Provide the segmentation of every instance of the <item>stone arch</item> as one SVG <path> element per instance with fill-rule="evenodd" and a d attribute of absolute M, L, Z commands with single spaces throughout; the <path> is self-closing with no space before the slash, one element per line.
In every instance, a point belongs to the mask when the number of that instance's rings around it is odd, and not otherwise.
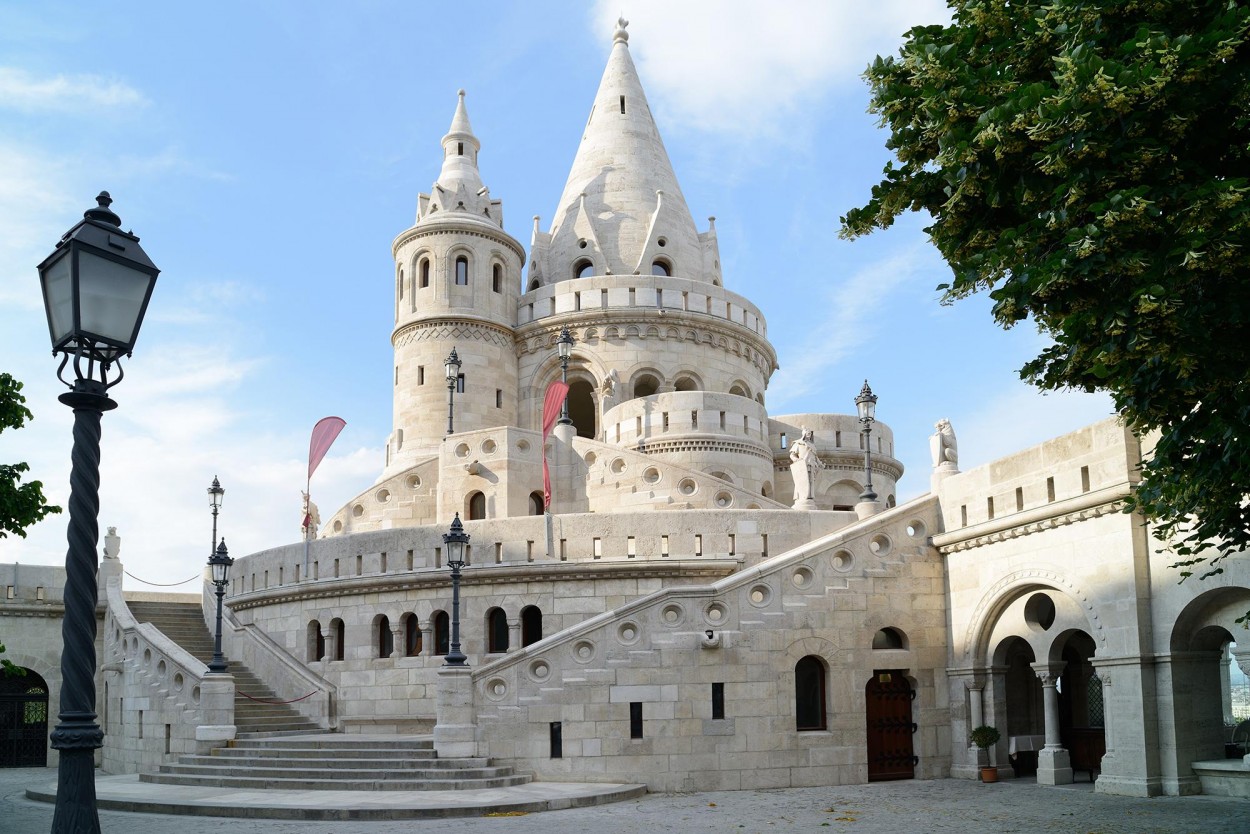
<path fill-rule="evenodd" d="M 403 635 L 403 647 L 402 656 L 409 657 L 419 656 L 422 652 L 423 646 L 423 637 L 417 615 L 412 612 L 407 612 L 401 616 L 401 631 Z"/>
<path fill-rule="evenodd" d="M 509 633 L 506 614 L 503 608 L 496 606 L 486 610 L 484 619 L 485 653 L 491 654 L 508 652 L 509 647 Z"/>
<path fill-rule="evenodd" d="M 821 509 L 827 509 L 847 511 L 853 511 L 862 491 L 861 485 L 849 479 L 841 479 L 827 487 L 822 494 L 818 504 Z"/>
<path fill-rule="evenodd" d="M 674 390 L 679 392 L 684 391 L 698 391 L 703 390 L 703 382 L 699 374 L 693 371 L 684 369 L 677 371 L 674 375 Z"/>
<path fill-rule="evenodd" d="M 466 520 L 483 520 L 487 518 L 487 503 L 485 494 L 479 490 L 475 490 L 466 495 L 464 501 L 464 516 Z"/>
<path fill-rule="evenodd" d="M 520 615 L 521 619 L 521 646 L 524 647 L 543 639 L 543 619 L 541 609 L 535 605 L 527 605 L 521 609 Z"/>
<path fill-rule="evenodd" d="M 306 657 L 309 662 L 324 661 L 326 653 L 326 646 L 325 635 L 322 630 L 321 624 L 318 619 L 311 619 L 306 628 Z"/>
<path fill-rule="evenodd" d="M 653 395 L 658 392 L 663 380 L 663 374 L 653 368 L 647 368 L 636 371 L 630 378 L 627 388 L 627 397 L 632 398 L 639 398 Z"/>
<path fill-rule="evenodd" d="M 732 395 L 741 396 L 751 400 L 752 397 L 749 385 L 744 381 L 740 379 L 736 379 L 729 385 L 728 393 Z"/>
<path fill-rule="evenodd" d="M 984 592 L 974 609 L 964 633 L 963 651 L 971 659 L 985 658 L 990 650 L 990 642 L 1004 612 L 1013 604 L 1031 591 L 1048 591 L 1061 595 L 1083 612 L 1086 621 L 1083 628 L 1101 645 L 1105 645 L 1100 619 L 1086 595 L 1056 570 L 1038 568 L 1015 571 L 1002 577 Z M 1044 650 L 1036 652 L 1039 657 L 1047 657 L 1047 645 Z"/>
<path fill-rule="evenodd" d="M 457 243 L 450 246 L 445 256 L 446 272 L 443 277 L 448 287 L 457 286 L 458 264 L 463 258 L 465 283 L 460 286 L 472 287 L 475 263 L 475 254 L 471 248 L 465 244 Z"/>
<path fill-rule="evenodd" d="M 444 656 L 449 653 L 450 639 L 450 618 L 446 611 L 438 609 L 431 612 L 430 622 L 434 641 L 434 654 L 438 656 Z"/>
<path fill-rule="evenodd" d="M 393 634 L 389 617 L 382 612 L 374 616 L 371 625 L 371 643 L 374 650 L 372 656 L 376 658 L 383 659 L 391 657 L 394 652 Z"/>

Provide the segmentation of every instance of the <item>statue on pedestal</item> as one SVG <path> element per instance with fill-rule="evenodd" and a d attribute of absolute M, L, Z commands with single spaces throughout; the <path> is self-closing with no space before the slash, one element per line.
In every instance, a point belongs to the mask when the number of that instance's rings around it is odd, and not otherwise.
<path fill-rule="evenodd" d="M 813 432 L 803 426 L 800 438 L 790 446 L 790 469 L 794 487 L 794 509 L 814 509 L 815 504 L 814 494 L 817 476 L 822 466 L 816 451 Z"/>
<path fill-rule="evenodd" d="M 303 503 L 302 511 L 303 515 L 303 521 L 301 527 L 301 534 L 305 541 L 311 541 L 316 539 L 320 520 L 319 511 L 316 504 L 310 500 L 309 493 L 301 491 Z"/>
<path fill-rule="evenodd" d="M 935 434 L 930 437 L 930 445 L 934 468 L 953 469 L 958 470 L 958 453 L 956 437 L 952 426 L 948 419 L 942 418 L 935 425 Z"/>

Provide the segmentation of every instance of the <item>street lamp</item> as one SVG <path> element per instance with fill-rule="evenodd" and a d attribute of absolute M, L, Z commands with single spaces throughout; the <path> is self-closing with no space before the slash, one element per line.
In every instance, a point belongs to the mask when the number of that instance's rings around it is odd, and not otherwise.
<path fill-rule="evenodd" d="M 95 703 L 97 566 L 101 416 L 118 405 L 106 394 L 124 375 L 119 359 L 131 355 L 159 271 L 140 246 L 138 237 L 120 229 L 120 218 L 110 210 L 111 196 L 101 191 L 95 206 L 61 238 L 54 250 L 38 267 L 54 356 L 64 354 L 56 375 L 70 390 L 58 398 L 74 410 L 73 441 L 61 665 L 62 678 L 58 724 L 51 734 L 51 746 L 60 752 L 57 793 L 52 832 L 100 832 L 94 781 L 94 751 L 102 745 L 102 733 L 96 721 Z M 73 380 L 65 377 L 72 359 Z"/>
<path fill-rule="evenodd" d="M 562 371 L 562 381 L 567 387 L 567 373 L 569 361 L 574 340 L 566 325 L 562 330 L 557 345 Z M 572 422 L 568 414 L 568 398 L 566 393 L 561 406 L 561 416 L 557 422 L 562 425 L 571 425 Z"/>
<path fill-rule="evenodd" d="M 211 661 L 206 668 L 209 673 L 224 673 L 228 671 L 228 665 L 222 653 L 221 647 L 223 598 L 228 581 L 230 569 L 234 560 L 228 556 L 228 551 L 223 538 L 208 560 L 208 564 L 211 570 L 212 581 L 216 588 L 217 605 L 216 610 L 216 624 L 214 642 L 214 653 Z"/>
<path fill-rule="evenodd" d="M 219 510 L 223 502 L 224 494 L 225 490 L 220 484 L 218 479 L 215 475 L 211 486 L 207 490 L 210 500 L 213 521 L 212 524 L 212 539 L 210 543 L 210 557 L 217 542 L 217 518 Z"/>
<path fill-rule="evenodd" d="M 466 667 L 466 657 L 461 650 L 459 638 L 459 593 L 461 570 L 465 564 L 465 552 L 470 536 L 464 532 L 463 526 L 457 512 L 448 533 L 443 535 L 447 553 L 447 563 L 451 570 L 452 589 L 453 595 L 451 625 L 451 637 L 449 651 L 446 656 L 444 666 Z"/>
<path fill-rule="evenodd" d="M 458 356 L 454 347 L 445 361 L 445 372 L 448 389 L 448 418 L 447 435 L 451 435 L 454 431 L 454 395 L 459 377 L 459 371 L 462 363 Z"/>
<path fill-rule="evenodd" d="M 872 487 L 871 478 L 871 453 L 870 438 L 872 426 L 875 421 L 875 408 L 878 397 L 873 393 L 866 379 L 863 386 L 855 401 L 864 437 L 865 457 L 865 489 L 859 497 L 861 502 L 872 502 L 876 500 L 877 496 Z"/>

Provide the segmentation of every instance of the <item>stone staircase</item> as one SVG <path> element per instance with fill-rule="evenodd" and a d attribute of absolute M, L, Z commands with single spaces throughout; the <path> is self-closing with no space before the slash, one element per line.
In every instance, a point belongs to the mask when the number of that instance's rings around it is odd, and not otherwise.
<path fill-rule="evenodd" d="M 161 765 L 157 772 L 140 774 L 139 781 L 156 784 L 236 789 L 366 791 L 466 791 L 510 787 L 530 783 L 531 776 L 515 774 L 511 767 L 491 766 L 486 758 L 439 759 L 429 737 L 392 737 L 330 735 L 239 740 L 230 747 L 213 750 L 210 755 L 182 755 L 177 763 Z"/>
<path fill-rule="evenodd" d="M 228 671 L 234 678 L 236 688 L 235 703 L 235 722 L 239 739 L 278 734 L 296 734 L 325 732 L 322 728 L 286 704 L 267 703 L 281 699 L 250 670 L 237 661 L 228 660 Z M 213 638 L 205 624 L 200 606 L 196 603 L 156 602 L 131 601 L 127 605 L 137 621 L 150 623 L 173 641 L 207 665 L 213 654 Z"/>

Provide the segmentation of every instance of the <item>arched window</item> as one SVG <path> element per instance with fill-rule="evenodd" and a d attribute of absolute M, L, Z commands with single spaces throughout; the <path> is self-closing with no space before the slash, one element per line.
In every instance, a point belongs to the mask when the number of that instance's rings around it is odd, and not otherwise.
<path fill-rule="evenodd" d="M 492 288 L 495 293 L 502 293 L 503 281 L 503 269 L 501 265 L 495 264 L 492 270 Z"/>
<path fill-rule="evenodd" d="M 419 288 L 428 288 L 430 277 L 430 262 L 428 258 L 424 258 L 420 261 L 419 268 Z"/>
<path fill-rule="evenodd" d="M 682 376 L 677 379 L 674 385 L 674 389 L 677 391 L 693 391 L 698 390 L 698 383 L 692 378 L 688 376 Z"/>
<path fill-rule="evenodd" d="M 666 277 L 671 275 L 671 268 L 668 262 L 662 259 L 656 259 L 651 266 L 651 274 L 654 276 L 662 276 Z"/>
<path fill-rule="evenodd" d="M 375 620 L 375 644 L 378 658 L 388 658 L 393 654 L 394 648 L 394 643 L 393 634 L 390 627 L 389 618 L 385 615 L 379 615 Z"/>
<path fill-rule="evenodd" d="M 325 642 L 325 638 L 321 630 L 321 626 L 318 620 L 313 620 L 309 622 L 307 629 L 307 656 L 309 661 L 320 661 L 324 660 L 326 651 Z"/>
<path fill-rule="evenodd" d="M 455 263 L 455 285 L 468 286 L 468 260 L 466 256 L 461 255 L 456 258 Z"/>
<path fill-rule="evenodd" d="M 542 639 L 542 611 L 536 606 L 527 606 L 521 610 L 521 639 L 522 647 L 527 646 Z"/>
<path fill-rule="evenodd" d="M 633 397 L 638 398 L 654 395 L 657 391 L 659 387 L 659 381 L 656 377 L 649 374 L 645 374 L 637 378 L 634 383 Z"/>
<path fill-rule="evenodd" d="M 528 291 L 533 291 L 538 289 L 541 285 L 539 279 L 535 278 L 531 280 L 531 281 L 528 287 Z"/>
<path fill-rule="evenodd" d="M 334 638 L 334 655 L 331 660 L 340 661 L 344 660 L 345 654 L 345 628 L 342 619 L 335 618 L 331 623 L 330 627 L 331 633 Z"/>
<path fill-rule="evenodd" d="M 824 664 L 818 657 L 809 655 L 798 661 L 795 668 L 796 731 L 821 731 L 827 728 L 825 699 L 826 685 L 826 672 Z"/>
<path fill-rule="evenodd" d="M 573 269 L 574 277 L 579 279 L 589 277 L 594 274 L 594 267 L 592 262 L 587 259 L 583 259 L 576 262 Z"/>
<path fill-rule="evenodd" d="M 470 494 L 468 498 L 467 505 L 468 509 L 467 516 L 469 520 L 481 520 L 486 518 L 486 499 L 484 493 L 477 491 Z"/>
<path fill-rule="evenodd" d="M 422 637 L 417 616 L 411 613 L 404 615 L 402 622 L 404 635 L 404 656 L 409 657 L 420 656 L 422 649 Z"/>
<path fill-rule="evenodd" d="M 533 491 L 529 497 L 529 514 L 533 516 L 543 515 L 545 510 L 543 497 L 543 493 L 539 491 Z"/>
<path fill-rule="evenodd" d="M 449 617 L 447 613 L 443 611 L 435 611 L 432 617 L 432 622 L 435 648 L 434 655 L 445 656 L 449 651 L 450 640 L 449 627 Z"/>
<path fill-rule="evenodd" d="M 500 608 L 489 609 L 486 616 L 487 648 L 487 653 L 502 653 L 508 651 L 508 626 L 505 612 Z"/>
<path fill-rule="evenodd" d="M 900 630 L 891 627 L 887 627 L 878 631 L 874 636 L 872 643 L 872 649 L 877 650 L 902 649 L 906 648 L 905 638 L 903 634 Z"/>
<path fill-rule="evenodd" d="M 731 388 L 729 392 L 731 395 L 735 395 L 750 398 L 750 395 L 743 385 L 735 383 Z"/>
<path fill-rule="evenodd" d="M 404 271 L 402 267 L 400 267 L 397 282 L 399 300 L 404 298 Z"/>

